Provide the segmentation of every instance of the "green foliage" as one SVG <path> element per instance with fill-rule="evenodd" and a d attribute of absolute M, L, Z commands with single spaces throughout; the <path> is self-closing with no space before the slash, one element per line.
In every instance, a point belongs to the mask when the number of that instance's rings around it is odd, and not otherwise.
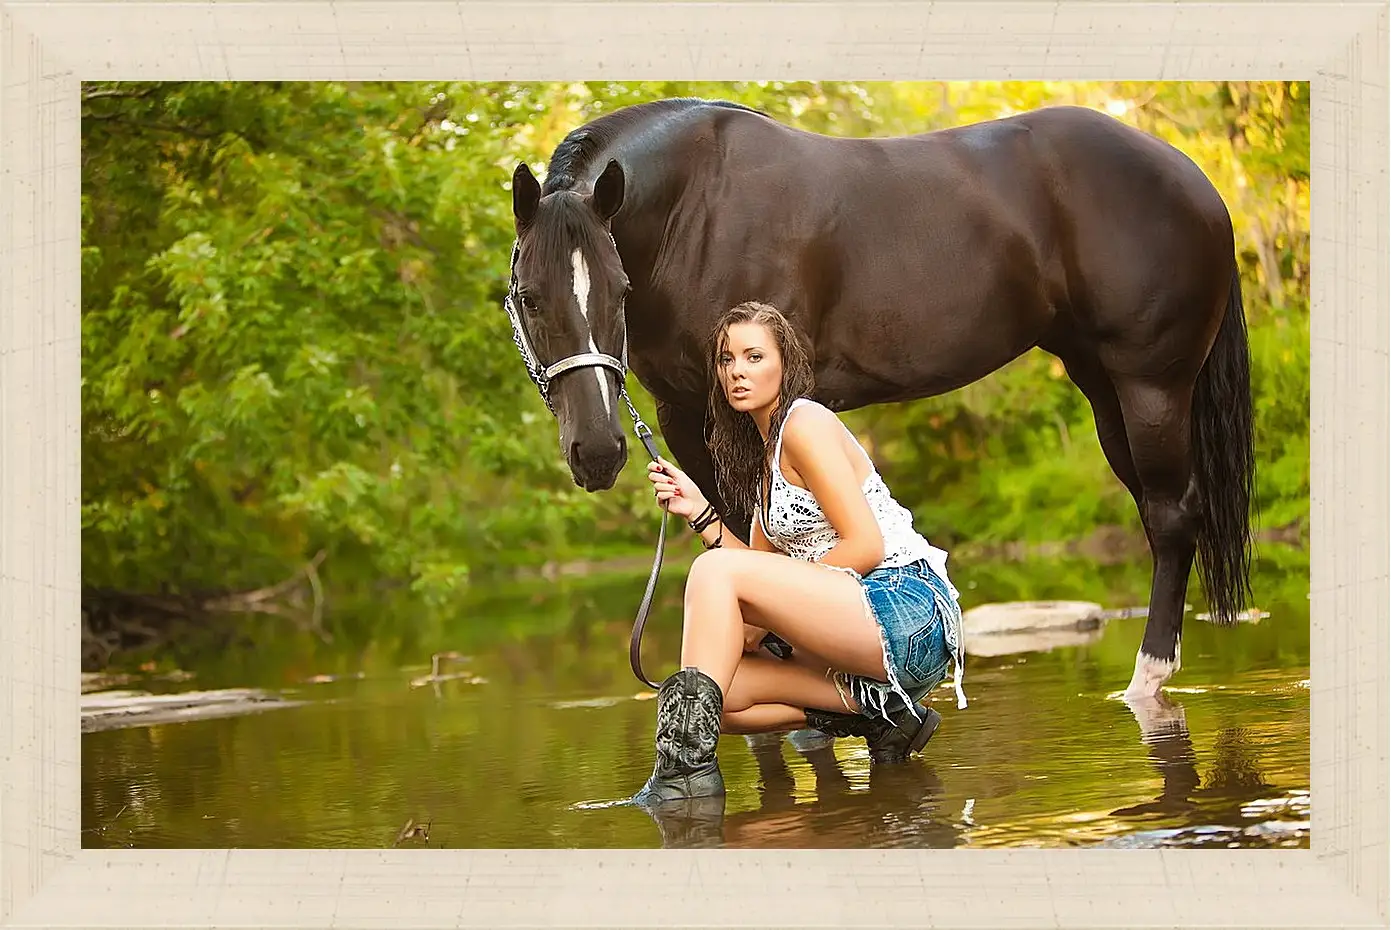
<path fill-rule="evenodd" d="M 1258 411 L 1259 501 L 1266 526 L 1308 521 L 1308 96 L 1305 84 L 982 83 L 938 84 L 598 82 L 563 84 L 175 83 L 85 84 L 82 135 L 83 570 L 88 586 L 184 592 L 254 587 L 278 581 L 322 549 L 324 581 L 339 590 L 382 578 L 440 604 L 481 571 L 606 547 L 651 544 L 658 517 L 638 466 L 628 467 L 614 492 L 592 496 L 575 489 L 556 449 L 554 426 L 518 361 L 500 305 L 512 237 L 509 177 L 519 158 L 541 171 L 554 144 L 583 120 L 633 102 L 678 94 L 734 99 L 808 129 L 846 135 L 917 132 L 1056 102 L 1099 106 L 1182 147 L 1213 178 L 1233 211 L 1247 295 Z M 1084 534 L 1101 523 L 1138 527 L 1133 503 L 1104 462 L 1086 402 L 1053 359 L 1036 350 L 984 381 L 942 397 L 847 415 L 927 534 L 941 540 L 1059 539 Z M 649 396 L 630 378 L 634 402 L 655 423 Z"/>

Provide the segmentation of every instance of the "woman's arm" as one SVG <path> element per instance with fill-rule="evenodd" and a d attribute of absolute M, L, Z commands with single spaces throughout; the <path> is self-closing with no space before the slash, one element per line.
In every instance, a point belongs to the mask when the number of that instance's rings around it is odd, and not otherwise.
<path fill-rule="evenodd" d="M 862 490 L 862 482 L 857 477 L 844 440 L 844 427 L 833 412 L 819 406 L 804 406 L 795 410 L 785 423 L 782 444 L 789 463 L 802 478 L 841 539 L 821 560 L 824 564 L 850 568 L 863 575 L 877 567 L 884 558 L 884 540 L 877 521 Z"/>

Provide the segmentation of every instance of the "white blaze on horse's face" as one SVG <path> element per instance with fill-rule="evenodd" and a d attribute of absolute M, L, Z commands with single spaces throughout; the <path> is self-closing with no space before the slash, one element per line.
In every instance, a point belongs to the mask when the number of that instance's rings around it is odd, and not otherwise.
<path fill-rule="evenodd" d="M 573 291 L 584 321 L 589 343 L 589 351 L 597 353 L 599 351 L 594 340 L 592 328 L 589 323 L 589 295 L 591 283 L 588 268 L 580 248 L 574 248 L 571 258 L 573 281 Z M 592 369 L 599 386 L 606 413 L 612 414 L 612 402 L 604 370 L 596 367 Z"/>

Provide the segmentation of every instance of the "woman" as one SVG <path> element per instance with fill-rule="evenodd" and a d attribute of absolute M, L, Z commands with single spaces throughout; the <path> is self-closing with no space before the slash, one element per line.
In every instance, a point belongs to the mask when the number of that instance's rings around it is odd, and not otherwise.
<path fill-rule="evenodd" d="M 685 588 L 681 669 L 664 682 L 658 692 L 657 759 L 652 776 L 634 800 L 663 801 L 725 793 L 715 751 L 720 731 L 746 734 L 809 727 L 836 736 L 864 736 L 875 761 L 898 761 L 921 749 L 941 722 L 939 713 L 917 705 L 946 675 L 949 660 L 955 659 L 958 707 L 966 706 L 961 687 L 960 611 L 945 568 L 946 555 L 913 530 L 911 514 L 894 500 L 863 449 L 832 411 L 808 399 L 814 385 L 809 359 L 786 317 L 770 305 L 748 301 L 724 313 L 711 338 L 711 448 L 721 497 L 731 506 L 754 515 L 748 547 L 731 534 L 688 476 L 664 460 L 648 466 L 656 498 L 690 523 L 708 550 L 693 562 Z M 795 649 L 791 662 L 758 653 L 759 644 L 770 630 Z"/>

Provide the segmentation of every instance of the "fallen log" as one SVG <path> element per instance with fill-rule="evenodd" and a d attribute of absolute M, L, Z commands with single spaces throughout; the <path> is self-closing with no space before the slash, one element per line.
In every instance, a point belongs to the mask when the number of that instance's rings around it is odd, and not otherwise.
<path fill-rule="evenodd" d="M 306 702 L 285 699 L 272 693 L 256 689 L 223 689 L 158 695 L 140 691 L 111 691 L 89 692 L 80 696 L 81 732 L 86 733 L 121 728 L 212 719 L 300 706 Z"/>

